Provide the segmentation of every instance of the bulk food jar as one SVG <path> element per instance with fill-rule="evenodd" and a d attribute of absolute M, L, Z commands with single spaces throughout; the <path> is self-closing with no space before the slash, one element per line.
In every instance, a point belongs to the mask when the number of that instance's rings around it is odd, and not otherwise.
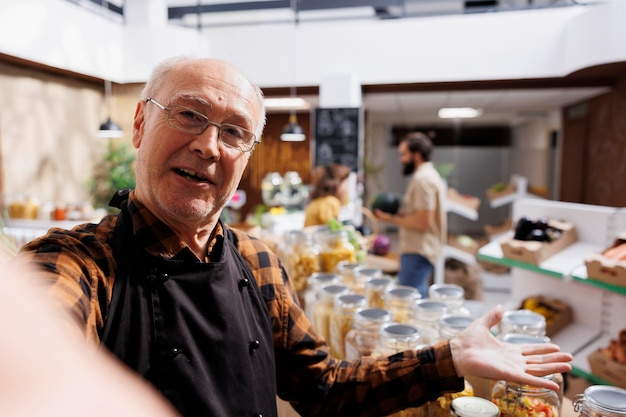
<path fill-rule="evenodd" d="M 447 305 L 440 301 L 422 300 L 421 299 L 414 302 L 411 307 L 409 323 L 415 326 L 419 331 L 422 336 L 424 344 L 433 345 L 440 340 L 439 333 L 439 321 L 447 311 Z"/>
<path fill-rule="evenodd" d="M 527 309 L 519 309 L 521 310 L 506 311 L 504 314 L 499 327 L 499 337 L 502 338 L 507 334 L 522 334 L 530 336 L 545 336 L 546 332 L 546 321 L 544 316 Z"/>
<path fill-rule="evenodd" d="M 370 267 L 364 265 L 354 269 L 354 280 L 353 289 L 355 293 L 364 294 L 365 290 L 365 283 L 371 279 L 383 277 L 383 273 L 382 269 L 378 268 Z"/>
<path fill-rule="evenodd" d="M 444 303 L 447 305 L 449 314 L 470 316 L 470 310 L 464 305 L 465 301 L 464 295 L 465 295 L 464 289 L 460 286 L 455 284 L 432 284 L 428 290 L 428 298 L 434 301 L 439 301 Z"/>
<path fill-rule="evenodd" d="M 380 329 L 383 325 L 392 321 L 392 316 L 387 310 L 376 308 L 362 308 L 355 311 L 352 327 L 345 336 L 345 356 L 347 360 L 355 360 L 367 356 L 371 356 L 378 343 L 380 335 Z"/>
<path fill-rule="evenodd" d="M 500 410 L 502 417 L 534 417 L 544 413 L 545 416 L 556 417 L 560 417 L 561 406 L 557 392 L 547 389 L 503 381 L 496 382 L 493 388 L 491 396 L 492 401 Z M 551 374 L 544 378 L 552 378 Z"/>
<path fill-rule="evenodd" d="M 355 313 L 357 309 L 369 307 L 365 296 L 358 294 L 346 294 L 335 297 L 334 302 L 334 307 L 333 312 L 330 318 L 330 340 L 331 354 L 334 358 L 341 359 L 345 359 L 345 339 L 347 334 L 352 327 Z"/>
<path fill-rule="evenodd" d="M 281 259 L 288 274 L 292 280 L 301 299 L 303 299 L 303 293 L 308 284 L 307 280 L 311 275 L 320 271 L 320 250 L 319 246 L 314 240 L 312 235 L 300 230 L 296 230 L 287 232 L 281 245 Z"/>
<path fill-rule="evenodd" d="M 365 284 L 364 293 L 368 303 L 369 307 L 384 308 L 384 297 L 387 289 L 392 287 L 394 285 L 394 281 L 389 277 L 383 276 L 378 277 L 369 279 Z"/>
<path fill-rule="evenodd" d="M 422 336 L 418 329 L 414 326 L 409 324 L 402 324 L 391 322 L 381 326 L 378 344 L 373 353 L 374 356 L 386 355 L 391 355 L 408 350 L 416 350 L 423 346 Z"/>
<path fill-rule="evenodd" d="M 395 322 L 402 323 L 408 323 L 410 317 L 412 304 L 417 300 L 421 298 L 421 295 L 417 289 L 411 286 L 397 285 L 387 289 L 385 296 L 385 309 L 391 313 Z"/>
<path fill-rule="evenodd" d="M 626 390 L 621 388 L 611 386 L 599 385 L 593 385 L 586 388 L 583 394 L 577 395 L 573 404 L 575 412 L 578 412 L 580 417 L 622 417 L 626 416 Z"/>
<path fill-rule="evenodd" d="M 325 272 L 336 272 L 336 267 L 340 261 L 356 262 L 356 252 L 355 248 L 350 242 L 348 232 L 345 230 L 333 231 L 324 230 L 316 233 L 316 238 L 320 245 L 320 252 L 321 270 Z"/>
<path fill-rule="evenodd" d="M 313 322 L 313 310 L 318 298 L 321 287 L 328 284 L 343 284 L 341 276 L 335 273 L 325 273 L 320 272 L 314 273 L 307 279 L 307 286 L 302 297 L 304 304 L 305 315 Z"/>
<path fill-rule="evenodd" d="M 356 268 L 364 266 L 363 264 L 356 262 L 342 261 L 337 264 L 336 268 L 336 272 L 342 276 L 344 284 L 350 287 L 354 290 L 354 275 Z"/>
<path fill-rule="evenodd" d="M 497 417 L 500 415 L 500 411 L 497 406 L 490 401 L 479 397 L 460 397 L 453 400 L 450 406 L 450 417 Z"/>
<path fill-rule="evenodd" d="M 320 288 L 318 297 L 313 308 L 313 324 L 316 331 L 330 344 L 330 318 L 333 312 L 334 304 L 334 298 L 340 295 L 347 294 L 351 292 L 347 286 L 339 284 L 327 284 Z"/>
<path fill-rule="evenodd" d="M 532 344 L 549 343 L 551 339 L 546 336 L 535 336 L 520 334 L 508 333 L 503 336 L 502 340 L 507 343 L 520 344 Z M 559 389 L 557 392 L 559 399 L 560 403 L 562 403 L 564 392 L 564 380 L 562 374 L 556 373 L 551 376 L 553 381 L 559 385 Z"/>

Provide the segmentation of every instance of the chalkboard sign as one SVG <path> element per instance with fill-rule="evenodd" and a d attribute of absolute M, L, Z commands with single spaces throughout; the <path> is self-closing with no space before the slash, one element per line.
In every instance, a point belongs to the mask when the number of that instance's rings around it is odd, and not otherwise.
<path fill-rule="evenodd" d="M 362 113 L 360 108 L 315 108 L 314 139 L 311 144 L 314 148 L 314 166 L 325 166 L 331 163 L 339 163 L 348 166 L 355 172 L 359 171 L 362 159 L 361 132 Z"/>

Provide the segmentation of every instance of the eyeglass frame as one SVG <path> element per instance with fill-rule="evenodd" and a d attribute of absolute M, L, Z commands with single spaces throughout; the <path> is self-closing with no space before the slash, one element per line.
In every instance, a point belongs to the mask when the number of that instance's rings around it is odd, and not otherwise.
<path fill-rule="evenodd" d="M 257 138 L 256 134 L 249 130 L 237 125 L 228 123 L 220 124 L 209 120 L 207 116 L 197 111 L 184 106 L 176 105 L 176 106 L 188 111 L 189 111 L 198 116 L 206 122 L 206 125 L 198 132 L 186 130 L 170 122 L 171 109 L 154 100 L 151 96 L 145 99 L 146 103 L 151 102 L 159 108 L 167 113 L 166 122 L 171 126 L 183 132 L 195 135 L 199 135 L 205 132 L 209 126 L 215 126 L 218 130 L 218 140 L 225 146 L 229 148 L 241 151 L 243 153 L 247 153 L 252 151 L 256 144 L 262 143 Z M 221 138 L 222 127 L 234 127 L 250 134 L 252 138 L 248 149 L 243 149 L 239 147 L 231 145 L 223 141 Z"/>

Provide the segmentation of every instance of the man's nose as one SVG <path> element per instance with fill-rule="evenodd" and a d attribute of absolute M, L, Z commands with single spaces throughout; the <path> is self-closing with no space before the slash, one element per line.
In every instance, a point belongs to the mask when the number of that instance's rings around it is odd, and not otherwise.
<path fill-rule="evenodd" d="M 190 145 L 193 152 L 199 154 L 202 158 L 207 159 L 215 158 L 219 159 L 220 155 L 219 134 L 219 127 L 211 123 L 204 132 L 195 136 Z"/>

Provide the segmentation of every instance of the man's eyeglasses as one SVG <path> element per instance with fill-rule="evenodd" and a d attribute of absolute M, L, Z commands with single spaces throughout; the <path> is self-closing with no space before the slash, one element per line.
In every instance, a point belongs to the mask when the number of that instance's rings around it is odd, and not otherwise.
<path fill-rule="evenodd" d="M 231 124 L 220 124 L 212 122 L 203 114 L 185 107 L 174 105 L 168 108 L 151 98 L 147 98 L 145 102 L 151 102 L 167 113 L 167 124 L 184 132 L 196 135 L 202 134 L 210 125 L 218 127 L 218 138 L 224 145 L 242 152 L 250 152 L 254 148 L 255 144 L 260 143 L 257 139 L 254 133 L 239 126 Z"/>

